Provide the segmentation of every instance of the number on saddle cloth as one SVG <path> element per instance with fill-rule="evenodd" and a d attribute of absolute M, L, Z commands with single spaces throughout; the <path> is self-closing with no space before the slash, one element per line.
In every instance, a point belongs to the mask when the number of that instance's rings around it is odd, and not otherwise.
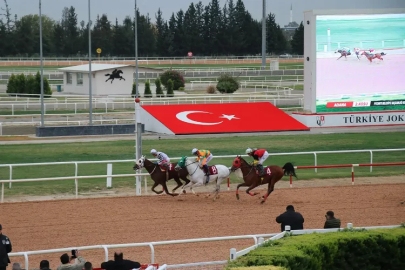
<path fill-rule="evenodd" d="M 175 166 L 171 163 L 165 165 L 163 164 L 159 166 L 162 172 L 164 172 L 168 169 L 170 170 L 168 171 L 173 171 Z"/>
<path fill-rule="evenodd" d="M 218 171 L 215 165 L 211 166 L 209 166 L 209 171 L 210 175 L 214 175 L 218 174 Z"/>
<path fill-rule="evenodd" d="M 271 171 L 270 166 L 268 166 L 264 168 L 265 175 L 263 176 L 267 175 L 269 176 L 271 175 Z M 258 168 L 256 166 L 255 171 L 256 169 L 256 174 L 259 175 L 260 175 L 260 172 Z"/>

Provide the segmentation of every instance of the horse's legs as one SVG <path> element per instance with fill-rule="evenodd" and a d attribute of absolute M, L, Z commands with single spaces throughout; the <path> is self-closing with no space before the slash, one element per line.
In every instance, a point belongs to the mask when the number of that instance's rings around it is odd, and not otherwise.
<path fill-rule="evenodd" d="M 275 183 L 278 181 L 272 181 L 275 179 L 271 179 L 271 180 L 268 185 L 268 190 L 266 194 L 264 196 L 261 202 L 262 205 L 265 201 L 266 201 L 268 197 L 274 190 Z"/>
<path fill-rule="evenodd" d="M 162 185 L 164 190 L 166 193 L 167 194 L 171 196 L 178 196 L 178 194 L 174 193 L 174 194 L 169 192 L 167 187 L 166 180 L 166 179 L 160 184 Z"/>
<path fill-rule="evenodd" d="M 192 186 L 193 182 L 191 180 L 190 182 L 186 184 L 183 186 L 179 195 L 183 193 L 187 193 L 185 191 L 185 189 Z"/>
<path fill-rule="evenodd" d="M 172 192 L 174 192 L 180 187 L 183 185 L 178 176 L 175 176 L 174 179 L 177 184 L 177 185 L 173 190 L 172 188 Z"/>
<path fill-rule="evenodd" d="M 249 187 L 246 191 L 247 194 L 251 196 L 254 196 L 260 194 L 256 192 L 253 193 L 250 193 L 250 189 L 251 190 L 257 187 L 258 186 L 259 186 L 258 184 L 254 182 L 250 187 L 249 185 Z"/>
<path fill-rule="evenodd" d="M 162 191 L 157 191 L 156 192 L 155 187 L 159 185 L 159 183 L 155 182 L 154 183 L 152 187 L 152 191 L 156 193 L 156 194 L 160 194 L 164 192 Z"/>
<path fill-rule="evenodd" d="M 242 187 L 249 186 L 245 183 L 242 183 L 238 185 L 236 191 L 236 197 L 238 201 L 240 199 L 239 194 L 239 188 Z"/>

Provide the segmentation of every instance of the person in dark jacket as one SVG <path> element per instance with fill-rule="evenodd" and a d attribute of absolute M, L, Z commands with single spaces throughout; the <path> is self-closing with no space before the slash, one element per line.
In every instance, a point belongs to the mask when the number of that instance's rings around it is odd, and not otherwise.
<path fill-rule="evenodd" d="M 329 210 L 325 216 L 326 220 L 324 225 L 324 229 L 336 228 L 340 228 L 341 224 L 341 220 L 334 217 L 334 212 Z"/>
<path fill-rule="evenodd" d="M 101 268 L 107 270 L 128 270 L 141 267 L 141 264 L 138 262 L 136 262 L 128 260 L 124 260 L 123 257 L 123 253 L 120 251 L 118 251 L 114 253 L 114 261 L 111 260 L 107 262 L 104 262 L 101 264 Z"/>
<path fill-rule="evenodd" d="M 294 208 L 292 205 L 288 205 L 286 209 L 286 212 L 280 215 L 276 218 L 276 222 L 281 224 L 281 231 L 285 231 L 285 226 L 287 226 L 287 225 L 291 227 L 291 230 L 303 230 L 303 227 L 304 219 L 302 215 L 294 210 Z"/>
<path fill-rule="evenodd" d="M 40 263 L 40 268 L 38 269 L 43 270 L 50 270 L 50 265 L 48 260 L 42 260 Z"/>
<path fill-rule="evenodd" d="M 0 223 L 0 270 L 5 270 L 8 265 L 10 262 L 8 255 L 12 250 L 12 247 L 10 239 L 6 236 L 7 235 L 2 234 L 2 226 Z"/>

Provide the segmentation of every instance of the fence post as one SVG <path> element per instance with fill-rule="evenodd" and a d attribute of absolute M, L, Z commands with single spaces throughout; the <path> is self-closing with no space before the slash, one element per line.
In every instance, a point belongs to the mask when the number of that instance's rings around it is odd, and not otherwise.
<path fill-rule="evenodd" d="M 314 166 L 317 166 L 317 155 L 314 151 Z M 315 172 L 317 173 L 317 168 L 315 168 Z"/>
<path fill-rule="evenodd" d="M 236 249 L 235 248 L 231 248 L 230 251 L 230 261 L 232 261 L 236 259 Z"/>
<path fill-rule="evenodd" d="M 78 197 L 78 180 L 76 177 L 75 182 L 75 194 L 77 200 Z M 78 175 L 78 165 L 76 161 L 75 163 L 75 177 L 79 176 Z"/>
<path fill-rule="evenodd" d="M 108 246 L 104 245 L 101 246 L 104 248 L 105 254 L 105 262 L 109 261 L 108 260 Z"/>
<path fill-rule="evenodd" d="M 347 229 L 353 229 L 353 224 L 351 223 L 347 223 Z"/>
<path fill-rule="evenodd" d="M 12 165 L 9 165 L 9 181 L 10 179 L 9 185 L 9 189 L 11 189 L 12 185 Z"/>
<path fill-rule="evenodd" d="M 2 123 L 0 121 L 0 136 L 2 136 Z"/>
<path fill-rule="evenodd" d="M 2 183 L 1 196 L 1 203 L 5 202 L 4 201 L 4 183 Z"/>
<path fill-rule="evenodd" d="M 14 104 L 12 104 L 12 115 L 14 115 Z"/>
<path fill-rule="evenodd" d="M 147 195 L 147 178 L 146 174 L 144 178 L 145 188 L 144 186 L 145 190 L 145 195 Z"/>
<path fill-rule="evenodd" d="M 354 185 L 354 167 L 352 164 L 352 185 Z"/>
<path fill-rule="evenodd" d="M 292 188 L 292 175 L 290 173 L 290 188 Z"/>
<path fill-rule="evenodd" d="M 151 249 L 151 263 L 154 264 L 155 262 L 154 263 L 155 259 L 155 255 L 154 257 L 155 253 L 154 249 L 153 244 L 149 244 L 149 246 Z"/>
<path fill-rule="evenodd" d="M 373 153 L 370 149 L 370 164 L 373 164 Z M 372 167 L 374 166 L 370 166 L 370 172 L 372 172 Z"/>
<path fill-rule="evenodd" d="M 108 163 L 107 166 L 107 175 L 112 175 L 112 171 L 113 167 L 112 168 L 112 163 Z M 111 188 L 112 186 L 112 177 L 107 177 L 107 185 L 106 183 L 107 188 Z"/>
<path fill-rule="evenodd" d="M 105 106 L 105 111 L 107 114 L 108 108 L 107 102 L 106 101 Z"/>
<path fill-rule="evenodd" d="M 29 270 L 27 269 L 29 269 L 29 262 L 27 253 L 25 251 L 24 255 L 25 261 L 25 269 Z"/>
<path fill-rule="evenodd" d="M 263 237 L 259 237 L 258 242 L 258 244 L 259 246 L 263 244 L 264 242 L 264 238 Z"/>
<path fill-rule="evenodd" d="M 228 176 L 227 181 L 227 186 L 229 192 L 230 189 L 230 180 Z"/>

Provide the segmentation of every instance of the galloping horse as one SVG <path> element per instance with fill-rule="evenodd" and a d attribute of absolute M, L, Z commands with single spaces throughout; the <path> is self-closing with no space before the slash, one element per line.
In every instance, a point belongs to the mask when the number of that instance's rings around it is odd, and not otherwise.
<path fill-rule="evenodd" d="M 251 190 L 259 186 L 264 184 L 268 184 L 268 189 L 266 193 L 262 198 L 262 205 L 267 199 L 267 198 L 274 190 L 275 183 L 279 181 L 284 175 L 291 175 L 296 177 L 294 166 L 290 163 L 286 163 L 282 168 L 278 166 L 269 166 L 265 168 L 265 175 L 261 177 L 259 175 L 255 168 L 247 162 L 240 156 L 237 156 L 233 162 L 231 169 L 233 171 L 241 169 L 243 176 L 244 183 L 238 185 L 236 191 L 236 196 L 239 201 L 239 188 L 245 186 L 249 187 L 245 192 L 253 197 L 259 193 L 250 193 Z"/>
<path fill-rule="evenodd" d="M 370 62 L 371 64 L 372 62 L 372 60 L 378 58 L 376 59 L 383 60 L 382 56 L 387 55 L 384 52 L 372 54 L 373 53 L 369 53 L 365 51 L 364 50 L 361 54 L 361 55 L 365 55 Z"/>
<path fill-rule="evenodd" d="M 186 168 L 191 179 L 191 182 L 187 184 L 182 187 L 183 193 L 185 188 L 190 187 L 190 190 L 195 194 L 193 187 L 203 186 L 206 178 L 204 171 L 199 167 L 199 163 L 196 158 L 192 158 L 182 157 L 176 165 L 175 169 L 178 170 L 182 168 Z M 220 185 L 224 179 L 226 179 L 230 174 L 229 168 L 223 165 L 215 165 L 213 166 L 209 166 L 210 175 L 209 178 L 209 182 L 216 181 L 216 187 L 213 193 L 215 193 L 213 201 L 215 201 L 218 196 L 220 189 Z"/>
<path fill-rule="evenodd" d="M 338 60 L 344 56 L 347 61 L 347 56 L 351 55 L 350 49 L 348 48 L 345 48 L 335 51 L 341 54 L 341 56 L 336 60 Z"/>
<path fill-rule="evenodd" d="M 166 181 L 173 179 L 176 181 L 177 185 L 172 191 L 173 193 L 177 189 L 183 185 L 180 178 L 186 182 L 185 185 L 186 185 L 191 181 L 187 179 L 188 174 L 187 170 L 183 169 L 178 171 L 174 170 L 174 168 L 178 163 L 171 163 L 169 167 L 166 171 L 162 171 L 159 165 L 151 162 L 143 155 L 135 164 L 133 168 L 134 170 L 138 170 L 144 168 L 147 170 L 151 177 L 154 183 L 151 190 L 157 194 L 161 194 L 163 191 L 155 191 L 155 186 L 162 185 L 165 192 L 169 195 L 173 196 L 177 196 L 179 194 L 173 194 L 169 192 L 166 183 Z"/>

